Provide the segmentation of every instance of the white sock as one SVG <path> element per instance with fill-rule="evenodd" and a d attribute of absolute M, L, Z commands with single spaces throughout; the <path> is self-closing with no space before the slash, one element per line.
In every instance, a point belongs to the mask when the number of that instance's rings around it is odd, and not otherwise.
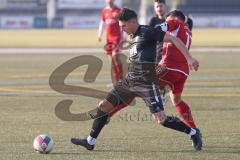
<path fill-rule="evenodd" d="M 87 142 L 91 145 L 95 145 L 96 141 L 97 140 L 89 135 L 87 138 Z"/>
<path fill-rule="evenodd" d="M 196 134 L 196 130 L 192 128 L 191 129 L 191 130 L 189 134 L 189 136 L 195 135 Z"/>

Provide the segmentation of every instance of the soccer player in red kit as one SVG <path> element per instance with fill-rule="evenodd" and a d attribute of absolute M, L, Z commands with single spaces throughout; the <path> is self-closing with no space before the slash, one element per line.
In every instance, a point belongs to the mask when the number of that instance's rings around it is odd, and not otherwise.
<path fill-rule="evenodd" d="M 176 108 L 179 114 L 184 121 L 189 127 L 197 129 L 198 132 L 200 132 L 196 126 L 192 116 L 191 111 L 187 103 L 183 101 L 181 96 L 183 91 L 184 85 L 186 80 L 189 75 L 189 66 L 185 56 L 171 43 L 164 43 L 163 48 L 162 59 L 159 66 L 157 68 L 158 79 L 157 84 L 162 87 L 169 86 L 171 90 L 170 94 L 171 100 L 173 104 Z M 192 33 L 185 21 L 185 16 L 182 12 L 178 10 L 173 10 L 175 11 L 169 12 L 166 16 L 167 18 L 165 23 L 159 24 L 159 26 L 166 25 L 166 30 L 172 35 L 179 38 L 186 46 L 189 50 L 191 43 Z M 125 108 L 126 104 L 122 104 L 117 107 L 109 113 L 110 117 L 122 108 Z M 196 62 L 195 67 L 192 69 L 197 70 L 199 65 L 197 61 Z M 129 102 L 125 102 L 128 104 Z"/>
<path fill-rule="evenodd" d="M 157 68 L 158 74 L 158 81 L 157 83 L 161 86 L 166 86 L 170 87 L 170 97 L 173 104 L 176 108 L 179 114 L 184 121 L 188 126 L 192 128 L 196 128 L 190 109 L 187 103 L 183 101 L 181 96 L 183 91 L 184 85 L 189 75 L 189 66 L 186 58 L 173 44 L 169 43 L 164 43 L 163 48 L 162 59 L 159 66 L 158 70 Z M 192 33 L 189 28 L 185 22 L 186 18 L 182 12 L 178 10 L 175 10 L 168 13 L 166 17 L 166 24 L 168 28 L 168 32 L 172 35 L 179 38 L 186 46 L 189 50 L 191 43 Z M 197 61 L 196 61 L 195 67 L 190 69 L 198 70 L 199 65 Z"/>
<path fill-rule="evenodd" d="M 98 41 L 101 42 L 104 29 L 106 28 L 106 42 L 105 49 L 106 53 L 110 60 L 112 64 L 113 77 L 113 81 L 114 83 L 122 79 L 123 77 L 123 71 L 122 66 L 119 55 L 120 51 L 119 50 L 119 46 L 122 36 L 122 32 L 117 19 L 117 15 L 120 13 L 121 9 L 115 5 L 114 4 L 114 0 L 106 0 L 107 5 L 106 7 L 102 9 L 102 14 L 100 23 L 99 28 L 98 37 Z"/>
<path fill-rule="evenodd" d="M 171 90 L 170 94 L 171 100 L 173 104 L 176 108 L 179 114 L 184 121 L 189 127 L 197 129 L 200 132 L 196 126 L 193 119 L 189 106 L 182 100 L 181 96 L 185 82 L 189 74 L 189 66 L 187 61 L 183 54 L 172 44 L 168 43 L 164 43 L 162 57 L 160 64 L 157 68 L 158 72 L 159 70 L 158 76 L 158 80 L 157 84 L 162 87 L 169 86 Z M 173 10 L 175 11 L 169 12 L 166 16 L 167 18 L 165 23 L 159 24 L 159 26 L 166 25 L 166 30 L 172 35 L 179 38 L 186 46 L 189 50 L 190 49 L 192 34 L 191 30 L 192 26 L 188 26 L 185 21 L 185 16 L 182 12 L 178 10 Z M 127 105 L 123 104 L 113 110 L 108 114 L 111 116 L 116 113 L 116 112 Z M 193 69 L 197 69 L 199 64 L 198 65 L 198 61 Z M 129 102 L 125 102 L 128 104 Z"/>

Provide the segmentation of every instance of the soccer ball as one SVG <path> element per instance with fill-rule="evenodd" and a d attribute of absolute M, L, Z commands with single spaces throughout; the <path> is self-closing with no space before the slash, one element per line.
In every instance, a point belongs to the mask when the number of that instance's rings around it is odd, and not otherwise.
<path fill-rule="evenodd" d="M 50 153 L 53 148 L 54 142 L 53 144 L 53 140 L 49 135 L 43 134 L 42 135 L 38 135 L 34 140 L 33 142 L 33 146 L 34 150 L 38 152 L 39 153 L 45 154 Z"/>

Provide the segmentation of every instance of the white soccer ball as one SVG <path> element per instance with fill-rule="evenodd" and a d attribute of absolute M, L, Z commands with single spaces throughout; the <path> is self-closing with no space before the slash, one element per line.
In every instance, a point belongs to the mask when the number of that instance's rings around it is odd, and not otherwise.
<path fill-rule="evenodd" d="M 38 135 L 34 140 L 33 142 L 33 146 L 34 150 L 38 152 L 39 153 L 45 154 L 50 153 L 53 148 L 54 142 L 53 144 L 53 140 L 49 135 L 43 134 L 42 135 Z"/>

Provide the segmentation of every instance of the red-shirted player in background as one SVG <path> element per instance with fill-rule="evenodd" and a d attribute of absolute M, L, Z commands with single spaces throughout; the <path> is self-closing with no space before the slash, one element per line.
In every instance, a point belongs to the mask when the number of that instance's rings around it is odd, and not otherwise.
<path fill-rule="evenodd" d="M 192 116 L 191 111 L 187 103 L 183 101 L 181 96 L 183 91 L 184 85 L 189 75 L 189 64 L 193 64 L 191 69 L 198 70 L 199 64 L 197 60 L 194 62 L 188 62 L 186 56 L 179 51 L 173 44 L 169 43 L 164 43 L 163 47 L 162 58 L 158 70 L 157 68 L 158 74 L 158 81 L 157 83 L 161 86 L 166 86 L 170 87 L 170 97 L 173 104 L 176 108 L 179 114 L 184 121 L 189 127 L 197 129 L 199 133 L 201 131 L 197 128 L 195 124 Z M 170 11 L 166 16 L 166 21 L 167 29 L 170 34 L 179 38 L 186 46 L 189 50 L 191 43 L 192 33 L 191 31 L 185 22 L 185 18 L 186 18 L 182 12 L 178 10 Z M 163 65 L 165 69 L 161 69 Z"/>
<path fill-rule="evenodd" d="M 101 42 L 103 33 L 105 28 L 106 28 L 106 44 L 104 50 L 105 48 L 106 53 L 110 60 L 111 61 L 113 77 L 112 76 L 113 83 L 114 83 L 122 79 L 123 75 L 123 71 L 122 66 L 119 55 L 120 51 L 119 50 L 119 46 L 122 36 L 122 32 L 117 19 L 116 17 L 119 13 L 121 10 L 120 8 L 115 5 L 114 4 L 114 0 L 106 0 L 107 5 L 106 7 L 102 9 L 102 14 L 100 23 L 99 28 L 98 37 L 98 41 Z"/>

